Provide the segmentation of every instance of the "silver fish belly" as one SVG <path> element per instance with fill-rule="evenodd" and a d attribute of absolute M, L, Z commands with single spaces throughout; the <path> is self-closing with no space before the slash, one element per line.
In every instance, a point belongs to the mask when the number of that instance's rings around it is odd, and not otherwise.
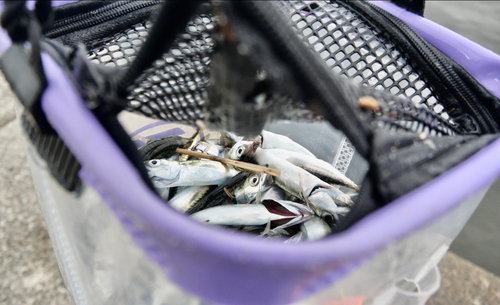
<path fill-rule="evenodd" d="M 197 212 L 191 215 L 196 220 L 205 223 L 217 225 L 243 225 L 247 226 L 267 224 L 270 221 L 284 218 L 279 215 L 270 213 L 264 205 L 260 204 L 242 204 L 240 205 L 231 205 L 217 206 Z"/>
<path fill-rule="evenodd" d="M 322 218 L 318 217 L 313 218 L 306 221 L 301 224 L 301 232 L 303 233 L 303 237 L 308 240 L 316 240 L 325 237 L 331 233 L 331 228 Z"/>
<path fill-rule="evenodd" d="M 181 191 L 176 194 L 169 202 L 170 206 L 171 206 L 175 209 L 180 212 L 185 213 L 203 197 L 207 193 L 210 188 L 209 186 L 190 186 L 185 188 Z"/>

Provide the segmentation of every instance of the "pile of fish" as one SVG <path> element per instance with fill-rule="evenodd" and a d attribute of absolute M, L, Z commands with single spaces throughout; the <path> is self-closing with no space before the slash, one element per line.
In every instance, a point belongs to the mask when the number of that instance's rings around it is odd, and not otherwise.
<path fill-rule="evenodd" d="M 218 225 L 263 236 L 286 238 L 286 242 L 296 242 L 302 240 L 316 240 L 331 233 L 331 227 L 344 215 L 350 211 L 352 200 L 359 190 L 357 185 L 327 162 L 317 158 L 307 149 L 287 137 L 264 130 L 261 135 L 255 138 L 243 138 L 228 132 L 221 132 L 219 138 L 201 140 L 199 132 L 190 138 L 171 136 L 149 142 L 139 150 L 142 156 L 151 179 L 158 192 L 174 209 L 191 216 L 195 220 L 212 225 Z M 278 174 L 268 174 L 266 170 L 246 170 L 230 164 L 261 164 L 261 168 L 277 170 Z M 178 154 L 179 148 L 203 154 L 206 158 L 196 158 L 184 153 Z"/>

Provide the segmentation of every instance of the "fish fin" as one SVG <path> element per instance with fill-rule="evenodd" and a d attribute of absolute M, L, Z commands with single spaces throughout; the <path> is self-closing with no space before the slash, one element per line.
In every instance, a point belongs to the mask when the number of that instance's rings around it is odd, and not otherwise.
<path fill-rule="evenodd" d="M 259 174 L 258 177 L 259 177 L 259 181 L 258 190 L 256 196 L 256 203 L 260 203 L 262 202 L 261 187 L 262 185 L 260 180 L 261 178 L 261 174 Z"/>
<path fill-rule="evenodd" d="M 270 230 L 271 226 L 271 220 L 269 219 L 264 230 L 260 235 L 261 236 L 265 236 L 269 235 Z"/>

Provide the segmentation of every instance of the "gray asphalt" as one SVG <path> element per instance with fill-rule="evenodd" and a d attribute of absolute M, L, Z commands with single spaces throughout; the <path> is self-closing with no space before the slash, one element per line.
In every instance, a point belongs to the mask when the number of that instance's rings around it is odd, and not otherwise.
<path fill-rule="evenodd" d="M 65 286 L 58 267 L 38 201 L 27 162 L 24 143 L 21 137 L 21 130 L 18 123 L 15 119 L 13 97 L 7 89 L 3 76 L 0 80 L 0 276 L 0 304 L 71 304 L 72 300 Z"/>

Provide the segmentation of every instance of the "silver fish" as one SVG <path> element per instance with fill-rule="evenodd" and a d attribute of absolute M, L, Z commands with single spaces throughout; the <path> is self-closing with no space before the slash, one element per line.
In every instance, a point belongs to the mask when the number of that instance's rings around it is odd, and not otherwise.
<path fill-rule="evenodd" d="M 197 221 L 204 223 L 219 225 L 237 225 L 248 226 L 265 225 L 270 222 L 279 221 L 285 222 L 276 227 L 283 228 L 306 220 L 312 216 L 311 211 L 304 206 L 293 206 L 282 202 L 278 203 L 273 201 L 262 204 L 243 204 L 218 206 L 206 209 L 195 213 L 191 215 Z"/>
<path fill-rule="evenodd" d="M 266 151 L 284 159 L 293 164 L 317 176 L 326 182 L 333 183 L 345 186 L 350 188 L 359 192 L 359 187 L 351 180 L 326 161 L 300 153 L 283 149 L 268 149 Z"/>
<path fill-rule="evenodd" d="M 197 203 L 209 190 L 211 186 L 189 186 L 177 192 L 177 193 L 173 198 L 169 200 L 169 204 L 175 209 L 180 212 L 185 213 Z"/>
<path fill-rule="evenodd" d="M 306 221 L 301 224 L 301 232 L 303 233 L 303 237 L 308 240 L 316 240 L 325 237 L 331 233 L 331 228 L 322 218 L 318 217 L 314 217 Z"/>
<path fill-rule="evenodd" d="M 263 130 L 261 134 L 261 148 L 268 149 L 275 149 L 273 148 L 283 149 L 300 153 L 312 157 L 316 157 L 311 152 L 301 145 L 295 142 L 289 138 L 285 136 L 274 133 L 264 130 Z"/>
<path fill-rule="evenodd" d="M 207 160 L 192 160 L 180 162 L 181 161 L 171 161 L 163 159 L 156 159 L 145 162 L 145 166 L 152 181 L 154 186 L 158 188 L 180 186 L 218 185 L 226 181 L 237 174 L 239 171 L 230 166 L 225 165 L 215 161 Z"/>
<path fill-rule="evenodd" d="M 192 214 L 204 209 L 228 203 L 233 203 L 246 204 L 251 202 L 262 192 L 266 191 L 272 184 L 272 178 L 265 174 L 259 174 L 246 171 L 242 171 L 224 183 L 221 184 L 209 193 L 195 206 L 187 211 L 187 214 Z"/>
<path fill-rule="evenodd" d="M 338 221 L 338 214 L 344 214 L 349 213 L 350 209 L 346 207 L 340 207 L 336 204 L 334 199 L 330 193 L 321 188 L 319 188 L 312 193 L 307 199 L 307 200 L 311 205 L 315 211 L 317 215 L 323 218 L 327 217 L 331 217 Z"/>
<path fill-rule="evenodd" d="M 259 164 L 264 166 L 269 165 L 269 167 L 279 169 L 281 173 L 280 177 L 275 177 L 275 182 L 278 186 L 295 196 L 302 199 L 309 197 L 315 189 L 319 188 L 332 189 L 330 195 L 334 194 L 334 200 L 338 201 L 342 204 L 348 205 L 352 203 L 350 197 L 346 195 L 339 190 L 299 167 L 294 165 L 289 162 L 274 155 L 261 148 L 257 148 L 254 157 L 255 161 Z"/>

